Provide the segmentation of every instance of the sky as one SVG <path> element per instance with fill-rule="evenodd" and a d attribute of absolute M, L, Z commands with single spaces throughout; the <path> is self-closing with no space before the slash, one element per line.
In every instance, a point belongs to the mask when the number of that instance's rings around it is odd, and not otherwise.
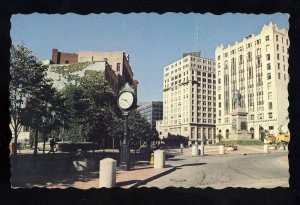
<path fill-rule="evenodd" d="M 13 16 L 11 20 L 12 24 L 11 33 L 12 43 L 15 45 L 24 43 L 40 60 L 52 59 L 52 49 L 55 48 L 62 52 L 78 53 L 78 51 L 125 51 L 130 57 L 130 64 L 134 73 L 134 79 L 139 80 L 138 91 L 138 101 L 162 101 L 163 73 L 163 68 L 167 65 L 181 58 L 183 53 L 197 51 L 198 44 L 203 58 L 215 59 L 215 48 L 223 43 L 226 46 L 240 41 L 249 34 L 259 34 L 264 24 L 274 23 L 280 28 L 289 28 L 288 18 L 287 14 L 276 13 L 271 15 L 259 14 L 261 15 L 247 14 L 225 14 L 221 15 L 188 13 L 190 14 L 174 13 L 168 13 L 161 15 L 155 13 L 123 14 L 118 13 L 108 14 L 93 14 L 85 15 L 69 14 L 61 15 L 57 14 L 53 15 L 33 13 L 35 14 L 25 15 L 18 14 Z M 199 40 L 197 44 L 197 23 L 199 26 Z"/>

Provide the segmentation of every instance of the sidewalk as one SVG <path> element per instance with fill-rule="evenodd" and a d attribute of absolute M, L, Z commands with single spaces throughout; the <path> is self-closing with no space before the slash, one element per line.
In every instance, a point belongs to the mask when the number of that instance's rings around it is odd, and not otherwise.
<path fill-rule="evenodd" d="M 166 168 L 158 169 L 154 169 L 152 164 L 150 166 L 148 161 L 139 161 L 134 164 L 134 166 L 130 171 L 125 171 L 117 170 L 116 183 L 116 187 L 127 188 L 136 187 L 140 185 L 148 182 L 169 173 L 175 170 L 175 167 L 169 166 L 164 167 Z M 55 188 L 59 188 L 63 189 L 71 187 L 81 189 L 99 188 L 99 173 L 96 172 L 88 173 L 90 175 L 94 175 L 87 180 L 78 179 L 77 181 L 76 178 L 72 184 L 68 183 L 69 184 L 59 183 L 49 183 L 44 186 L 36 186 L 38 187 Z M 83 175 L 88 174 L 84 172 L 81 174 L 83 178 Z"/>
<path fill-rule="evenodd" d="M 229 154 L 234 155 L 241 155 L 256 154 L 260 154 L 264 153 L 264 147 L 262 146 L 254 145 L 252 146 L 238 145 L 238 149 L 233 151 L 230 151 L 225 149 L 225 155 Z M 209 156 L 210 155 L 220 155 L 219 152 L 219 146 L 214 145 L 204 146 L 204 151 L 205 155 Z M 192 152 L 192 148 L 190 147 L 188 148 L 184 148 L 183 153 L 185 154 L 183 155 L 191 156 Z M 287 148 L 287 146 L 285 150 L 281 150 L 277 149 L 278 150 L 269 149 L 270 153 L 277 153 L 288 152 Z"/>

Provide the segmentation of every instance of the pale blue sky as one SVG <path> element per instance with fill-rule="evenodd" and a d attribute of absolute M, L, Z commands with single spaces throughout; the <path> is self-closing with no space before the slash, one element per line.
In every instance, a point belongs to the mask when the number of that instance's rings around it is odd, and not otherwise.
<path fill-rule="evenodd" d="M 200 30 L 199 35 L 200 38 L 199 43 L 202 57 L 214 59 L 215 48 L 221 44 L 232 44 L 236 41 L 240 41 L 247 35 L 260 33 L 262 26 L 271 22 L 275 23 L 281 28 L 289 28 L 288 15 L 279 13 L 268 15 L 228 14 L 222 15 L 202 14 L 184 14 L 168 13 L 161 15 L 153 13 L 148 14 L 144 13 L 138 14 L 92 14 L 84 16 L 74 14 L 56 15 L 39 14 L 35 13 L 30 15 L 14 15 L 12 18 L 12 24 L 11 35 L 13 44 L 18 44 L 23 43 L 33 51 L 40 60 L 51 59 L 52 52 L 52 48 L 56 48 L 60 51 L 65 52 L 72 52 L 76 53 L 81 50 L 106 51 L 126 51 L 130 56 L 130 63 L 134 72 L 134 78 L 139 81 L 138 92 L 138 101 L 162 100 L 163 67 L 182 57 L 183 52 L 197 51 L 196 25 L 198 21 Z"/>

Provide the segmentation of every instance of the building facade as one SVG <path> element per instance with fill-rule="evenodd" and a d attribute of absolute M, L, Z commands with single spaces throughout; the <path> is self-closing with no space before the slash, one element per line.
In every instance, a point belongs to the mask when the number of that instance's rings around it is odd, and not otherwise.
<path fill-rule="evenodd" d="M 137 81 L 134 81 L 133 76 L 134 76 L 133 72 L 129 63 L 129 55 L 127 54 L 123 51 L 105 52 L 91 51 L 79 51 L 78 54 L 78 62 L 85 62 L 89 61 L 91 62 L 96 61 L 100 61 L 106 59 L 109 65 L 111 65 L 112 70 L 116 73 L 117 76 L 121 76 L 123 82 L 127 82 L 134 87 L 135 92 L 137 93 Z"/>
<path fill-rule="evenodd" d="M 216 60 L 217 96 L 217 119 L 216 123 L 217 129 L 217 133 L 226 138 L 230 138 L 230 134 L 232 130 L 232 118 L 231 114 L 233 110 L 233 95 L 237 90 L 241 95 L 241 107 L 245 109 L 247 113 L 247 129 L 252 138 L 259 139 L 261 129 L 267 130 L 272 134 L 278 134 L 278 129 L 282 128 L 282 132 L 288 132 L 286 121 L 288 114 L 288 92 L 287 87 L 289 78 L 288 75 L 288 60 L 289 56 L 288 51 L 289 45 L 288 30 L 279 28 L 271 23 L 268 25 L 264 25 L 260 34 L 256 35 L 253 34 L 246 37 L 241 41 L 227 47 L 226 48 L 222 45 L 216 48 L 215 55 Z"/>
<path fill-rule="evenodd" d="M 52 50 L 52 62 L 55 64 L 70 64 L 77 63 L 78 61 L 78 54 L 74 53 L 71 53 L 59 52 L 58 49 L 54 48 Z"/>
<path fill-rule="evenodd" d="M 142 102 L 138 104 L 138 108 L 137 109 L 144 118 L 150 123 L 152 128 L 156 128 L 156 121 L 164 119 L 163 118 L 163 102 L 159 101 L 153 101 L 149 102 Z"/>
<path fill-rule="evenodd" d="M 81 66 L 82 68 L 79 70 L 70 74 L 74 75 L 78 75 L 80 77 L 84 76 L 84 73 L 89 70 L 94 71 L 100 71 L 104 72 L 105 78 L 108 83 L 112 89 L 117 95 L 121 87 L 121 80 L 115 73 L 111 68 L 111 66 L 107 63 L 106 59 L 102 61 L 77 63 L 77 67 Z M 60 90 L 69 82 L 63 75 L 61 71 L 65 69 L 68 69 L 69 64 L 50 64 L 48 69 L 47 76 L 53 80 L 53 86 Z"/>
<path fill-rule="evenodd" d="M 203 140 L 210 143 L 215 141 L 215 107 L 216 103 L 215 78 L 215 61 L 213 60 L 201 57 L 199 52 L 192 53 L 185 53 L 182 58 L 169 65 L 164 67 L 163 99 L 163 121 L 158 123 L 160 137 L 166 138 L 168 134 L 177 135 L 188 137 L 191 142 Z"/>

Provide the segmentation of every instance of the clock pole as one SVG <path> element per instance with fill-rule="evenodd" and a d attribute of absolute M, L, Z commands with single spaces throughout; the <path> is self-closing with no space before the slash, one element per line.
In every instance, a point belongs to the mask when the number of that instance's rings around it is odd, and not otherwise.
<path fill-rule="evenodd" d="M 125 120 L 124 127 L 124 137 L 122 141 L 121 142 L 120 156 L 120 160 L 119 169 L 121 170 L 128 171 L 130 169 L 129 158 L 130 154 L 130 150 L 127 138 L 128 132 L 128 111 L 124 111 L 123 114 Z"/>
<path fill-rule="evenodd" d="M 124 135 L 123 140 L 120 141 L 120 158 L 119 169 L 121 170 L 128 171 L 130 168 L 130 148 L 129 144 L 130 140 L 128 140 L 128 117 L 129 111 L 135 108 L 136 106 L 136 95 L 133 88 L 127 83 L 126 83 L 124 87 L 120 90 L 118 98 L 118 104 L 119 108 L 123 111 L 124 123 Z"/>

